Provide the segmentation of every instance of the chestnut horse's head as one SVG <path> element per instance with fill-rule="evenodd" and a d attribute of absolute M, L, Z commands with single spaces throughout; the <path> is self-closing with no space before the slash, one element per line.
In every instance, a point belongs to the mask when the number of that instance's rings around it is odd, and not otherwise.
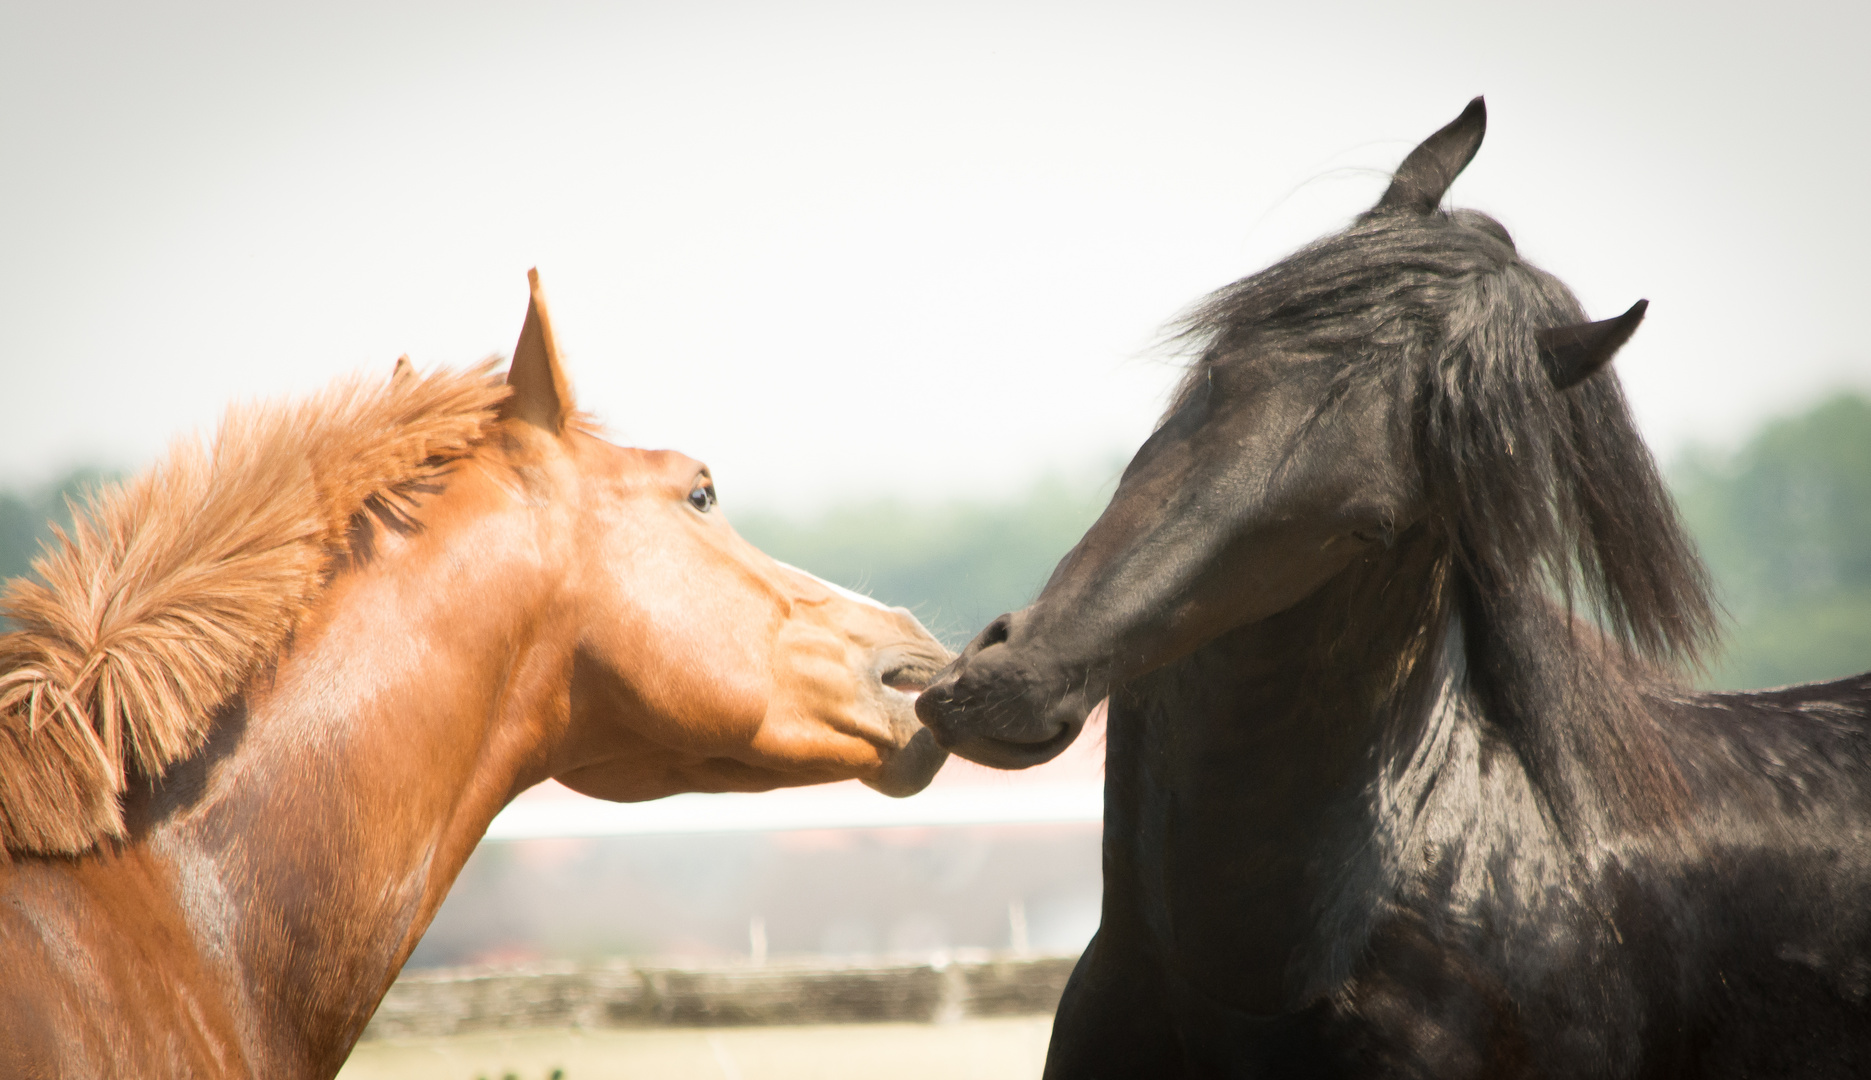
<path fill-rule="evenodd" d="M 769 557 L 734 532 L 718 504 L 706 465 L 677 452 L 619 447 L 595 435 L 576 415 L 536 276 L 531 305 L 508 376 L 513 395 L 504 403 L 500 437 L 514 478 L 530 504 L 558 519 L 543 535 L 563 567 L 555 615 L 580 628 L 572 657 L 569 697 L 557 700 L 567 727 L 543 770 L 576 790 L 602 798 L 636 801 L 684 791 L 750 791 L 855 778 L 888 795 L 907 796 L 924 788 L 947 757 L 915 717 L 915 697 L 950 655 L 909 613 L 840 588 Z"/>

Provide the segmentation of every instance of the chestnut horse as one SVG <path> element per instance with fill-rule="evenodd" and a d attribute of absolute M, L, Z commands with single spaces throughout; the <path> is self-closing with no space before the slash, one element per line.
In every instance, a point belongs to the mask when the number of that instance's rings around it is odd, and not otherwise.
<path fill-rule="evenodd" d="M 1708 640 L 1714 623 L 1705 576 L 1629 413 L 1610 362 L 1646 309 L 1591 323 L 1565 285 L 1526 262 L 1497 220 L 1439 204 L 1483 141 L 1485 110 L 1479 99 L 1405 158 L 1383 199 L 1348 227 L 1215 294 L 1187 324 L 1202 350 L 1164 420 L 1129 465 L 1109 505 L 1029 608 L 996 619 L 921 697 L 917 709 L 946 747 L 983 763 L 1014 768 L 1044 760 L 1075 739 L 1092 704 L 1108 694 L 1103 922 L 1068 984 L 1054 1026 L 1047 1077 L 1842 1077 L 1871 1075 L 1871 676 L 1751 693 L 1696 693 L 1674 671 Z"/>
<path fill-rule="evenodd" d="M 575 411 L 536 278 L 530 308 L 504 385 L 486 370 L 418 377 L 403 364 L 385 386 L 344 385 L 306 405 L 231 413 L 210 452 L 183 443 L 151 474 L 92 499 L 85 515 L 9 592 L 5 610 L 20 629 L 0 636 L 0 837 L 0 1076 L 327 1077 L 334 1075 L 493 816 L 519 792 L 550 777 L 601 799 L 632 801 L 691 791 L 752 791 L 857 778 L 892 796 L 920 791 L 945 759 L 913 717 L 914 694 L 949 655 L 913 618 L 773 561 L 737 536 L 718 510 L 709 470 L 679 453 L 620 448 L 599 438 Z"/>

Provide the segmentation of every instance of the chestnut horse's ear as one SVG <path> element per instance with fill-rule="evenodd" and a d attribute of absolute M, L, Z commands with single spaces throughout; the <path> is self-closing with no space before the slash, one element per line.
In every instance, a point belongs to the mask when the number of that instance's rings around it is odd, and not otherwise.
<path fill-rule="evenodd" d="M 533 424 L 555 435 L 561 433 L 574 407 L 569 385 L 563 371 L 560 355 L 536 269 L 528 270 L 530 303 L 506 378 L 513 391 L 501 406 L 501 417 Z"/>
<path fill-rule="evenodd" d="M 401 382 L 413 376 L 414 372 L 413 365 L 407 354 L 402 354 L 396 361 L 391 378 L 392 382 Z"/>
<path fill-rule="evenodd" d="M 1437 208 L 1450 185 L 1477 153 L 1486 130 L 1486 111 L 1483 97 L 1476 96 L 1456 119 L 1427 138 L 1409 154 L 1395 172 L 1393 181 L 1371 212 L 1408 211 L 1427 215 Z"/>
<path fill-rule="evenodd" d="M 1555 387 L 1562 391 L 1571 388 L 1607 364 L 1632 335 L 1643 319 L 1647 309 L 1647 300 L 1639 300 L 1627 312 L 1613 319 L 1537 331 L 1540 352 Z"/>

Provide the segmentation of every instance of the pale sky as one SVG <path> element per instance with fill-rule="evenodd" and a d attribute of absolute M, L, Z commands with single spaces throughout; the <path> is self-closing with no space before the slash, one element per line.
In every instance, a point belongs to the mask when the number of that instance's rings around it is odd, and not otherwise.
<path fill-rule="evenodd" d="M 1180 308 L 1364 210 L 1408 148 L 1485 92 L 1491 131 L 1450 201 L 1494 213 L 1602 319 L 1648 296 L 1651 317 L 1618 362 L 1648 436 L 1666 456 L 1691 438 L 1725 445 L 1835 386 L 1871 386 L 1864 299 L 1871 290 L 1869 4 L 1165 3 L 372 3 L 7 3 L 0 16 L 0 485 L 43 480 L 69 464 L 143 465 L 175 434 L 211 424 L 229 400 L 312 390 L 343 371 L 457 365 L 510 349 L 523 315 L 526 268 L 539 266 L 582 403 L 627 443 L 680 447 L 712 464 L 727 504 L 806 510 L 843 496 L 1005 494 L 1040 472 L 1128 451 L 1146 434 L 1176 373 L 1150 346 Z"/>

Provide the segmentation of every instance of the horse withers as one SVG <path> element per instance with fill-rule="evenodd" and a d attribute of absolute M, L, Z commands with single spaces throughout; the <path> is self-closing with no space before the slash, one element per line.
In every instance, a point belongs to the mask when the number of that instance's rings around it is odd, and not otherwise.
<path fill-rule="evenodd" d="M 1056 1015 L 1048 1077 L 1734 1077 L 1871 1075 L 1871 676 L 1741 695 L 1692 692 L 1676 675 L 1712 637 L 1709 585 L 1607 365 L 1644 317 L 1645 305 L 1593 324 L 1563 284 L 1524 261 L 1498 221 L 1439 204 L 1481 143 L 1486 115 L 1479 100 L 1407 156 L 1380 202 L 1348 227 L 1209 297 L 1184 326 L 1198 356 L 1161 424 L 1128 465 L 1110 504 L 1028 608 L 996 619 L 921 697 L 917 711 L 946 747 L 976 761 L 1011 769 L 1047 760 L 1074 739 L 1089 708 L 1108 695 L 1103 917 Z"/>
<path fill-rule="evenodd" d="M 603 799 L 642 800 L 687 791 L 748 791 L 857 778 L 892 796 L 920 791 L 946 758 L 914 718 L 913 697 L 950 656 L 912 617 L 775 562 L 738 537 L 721 514 L 708 468 L 678 453 L 615 447 L 575 410 L 536 277 L 530 309 L 505 382 L 486 369 L 419 376 L 402 363 L 386 384 L 344 383 L 306 404 L 233 411 L 209 451 L 185 442 L 150 473 L 94 497 L 71 531 L 7 592 L 5 611 L 18 628 L 0 639 L 0 1076 L 49 1077 L 329 1077 L 335 1073 L 493 816 L 517 793 L 550 777 Z"/>

